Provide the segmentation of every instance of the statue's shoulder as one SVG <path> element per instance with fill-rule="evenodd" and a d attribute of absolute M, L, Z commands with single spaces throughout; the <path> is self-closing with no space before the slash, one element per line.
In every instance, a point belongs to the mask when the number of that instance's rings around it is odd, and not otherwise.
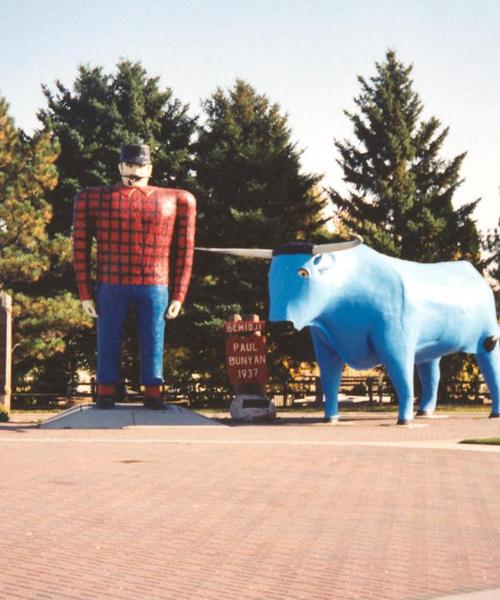
<path fill-rule="evenodd" d="M 157 194 L 164 196 L 167 198 L 174 198 L 178 205 L 183 205 L 195 207 L 196 205 L 196 200 L 193 194 L 187 190 L 175 188 L 167 188 L 157 187 L 153 188 Z"/>
<path fill-rule="evenodd" d="M 106 196 L 112 193 L 118 186 L 89 186 L 80 191 L 77 195 L 77 197 L 88 198 L 93 198 Z"/>
<path fill-rule="evenodd" d="M 177 191 L 176 189 L 177 195 L 177 202 L 186 205 L 190 207 L 195 207 L 196 205 L 196 200 L 194 196 L 191 192 L 182 189 L 178 189 Z"/>

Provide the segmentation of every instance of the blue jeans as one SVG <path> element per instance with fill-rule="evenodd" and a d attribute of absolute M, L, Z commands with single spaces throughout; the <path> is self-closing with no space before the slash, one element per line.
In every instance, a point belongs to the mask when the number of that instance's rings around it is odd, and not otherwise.
<path fill-rule="evenodd" d="M 122 341 L 125 322 L 130 310 L 134 310 L 137 316 L 141 371 L 141 384 L 146 385 L 160 385 L 163 381 L 163 360 L 165 321 L 164 317 L 168 304 L 168 287 L 164 285 L 124 285 L 99 283 L 97 287 L 96 306 L 98 315 L 97 324 L 97 382 L 103 384 L 116 384 L 120 382 L 120 360 Z"/>

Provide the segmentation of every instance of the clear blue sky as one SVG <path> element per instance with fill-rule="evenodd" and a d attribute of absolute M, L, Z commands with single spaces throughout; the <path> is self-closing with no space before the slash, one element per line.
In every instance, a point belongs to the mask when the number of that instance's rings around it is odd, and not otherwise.
<path fill-rule="evenodd" d="M 456 196 L 457 204 L 483 197 L 475 216 L 482 230 L 494 226 L 500 215 L 500 101 L 500 0 L 137 0 L 1 0 L 0 93 L 9 101 L 16 124 L 29 131 L 37 125 L 36 110 L 45 104 L 40 85 L 58 79 L 70 87 L 79 63 L 102 65 L 111 72 L 120 57 L 141 61 L 151 75 L 160 75 L 162 85 L 171 87 L 178 98 L 190 104 L 193 114 L 199 111 L 200 100 L 211 94 L 217 86 L 230 87 L 237 77 L 245 79 L 287 111 L 295 142 L 304 150 L 304 169 L 325 174 L 324 184 L 342 188 L 340 169 L 336 166 L 333 139 L 353 136 L 342 109 L 353 107 L 352 99 L 359 91 L 356 75 L 372 76 L 375 61 L 383 61 L 387 48 L 394 48 L 402 62 L 414 64 L 413 79 L 425 106 L 424 118 L 435 114 L 451 130 L 442 157 L 450 158 L 462 151 L 468 151 L 462 174 L 467 180 Z"/>

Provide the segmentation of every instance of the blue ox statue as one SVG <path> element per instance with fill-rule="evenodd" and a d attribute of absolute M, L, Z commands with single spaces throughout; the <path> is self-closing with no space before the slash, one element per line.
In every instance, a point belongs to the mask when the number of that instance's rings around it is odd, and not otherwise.
<path fill-rule="evenodd" d="M 285 322 L 290 330 L 309 327 L 325 395 L 325 420 L 338 419 L 338 392 L 342 371 L 345 363 L 357 369 L 366 369 L 378 364 L 384 365 L 396 391 L 399 405 L 398 424 L 406 424 L 413 419 L 413 376 L 415 364 L 423 387 L 417 416 L 431 416 L 435 410 L 440 373 L 439 366 L 441 356 L 457 352 L 476 353 L 477 360 L 492 397 L 492 417 L 500 417 L 500 354 L 497 343 L 499 333 L 492 290 L 471 264 L 463 261 L 424 264 L 397 259 L 378 253 L 357 239 L 348 242 L 318 245 L 302 242 L 286 244 L 274 250 L 252 249 L 199 249 L 247 257 L 272 259 L 269 272 L 270 322 Z"/>

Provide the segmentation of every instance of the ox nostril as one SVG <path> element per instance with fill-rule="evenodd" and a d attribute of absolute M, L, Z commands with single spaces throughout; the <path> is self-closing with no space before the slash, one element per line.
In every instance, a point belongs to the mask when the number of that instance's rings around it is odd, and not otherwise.
<path fill-rule="evenodd" d="M 486 338 L 483 342 L 483 347 L 486 351 L 487 352 L 492 352 L 495 348 L 496 345 L 499 340 L 499 336 L 493 336 L 493 335 Z"/>
<path fill-rule="evenodd" d="M 276 336 L 289 335 L 297 331 L 295 328 L 292 321 L 270 321 L 267 325 L 268 330 L 272 336 Z"/>

